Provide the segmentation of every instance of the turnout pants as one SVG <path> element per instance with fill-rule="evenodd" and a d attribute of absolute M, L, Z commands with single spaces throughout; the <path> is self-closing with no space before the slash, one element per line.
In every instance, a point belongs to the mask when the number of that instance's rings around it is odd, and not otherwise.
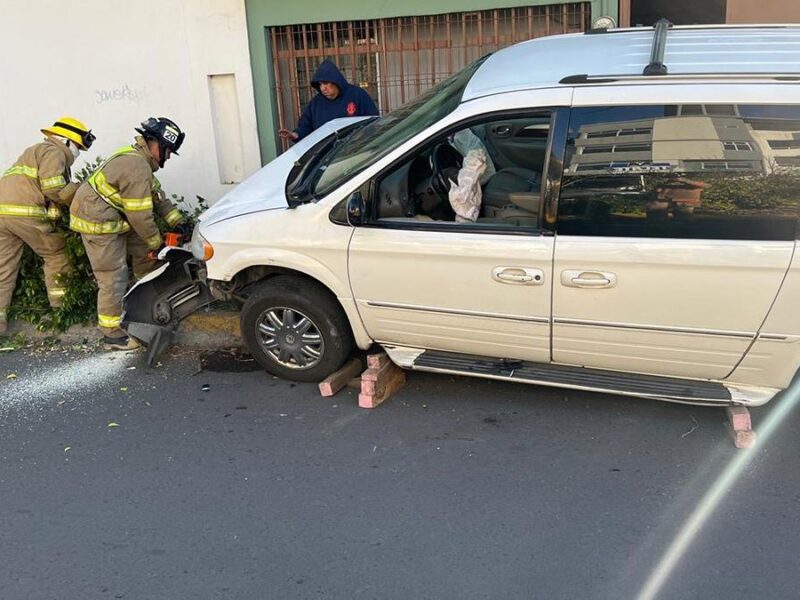
<path fill-rule="evenodd" d="M 154 269 L 157 263 L 147 258 L 149 250 L 145 243 L 134 231 L 122 234 L 80 234 L 98 286 L 98 296 L 97 303 L 98 325 L 103 334 L 110 337 L 120 337 L 126 335 L 120 326 L 124 296 L 128 288 L 129 281 L 128 256 L 130 256 L 135 279 L 139 279 Z"/>
<path fill-rule="evenodd" d="M 44 260 L 44 272 L 49 304 L 55 308 L 60 307 L 66 291 L 64 279 L 71 269 L 65 251 L 65 243 L 63 234 L 55 231 L 51 223 L 39 218 L 0 216 L 0 321 L 6 321 L 8 308 L 13 295 L 24 245 L 28 245 L 32 250 Z"/>

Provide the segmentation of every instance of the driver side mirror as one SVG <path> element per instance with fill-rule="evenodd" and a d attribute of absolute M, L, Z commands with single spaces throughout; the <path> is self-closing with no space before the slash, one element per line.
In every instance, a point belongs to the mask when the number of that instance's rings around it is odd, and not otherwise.
<path fill-rule="evenodd" d="M 346 206 L 347 220 L 350 225 L 355 227 L 364 225 L 366 218 L 366 203 L 360 191 L 356 191 L 348 198 Z"/>

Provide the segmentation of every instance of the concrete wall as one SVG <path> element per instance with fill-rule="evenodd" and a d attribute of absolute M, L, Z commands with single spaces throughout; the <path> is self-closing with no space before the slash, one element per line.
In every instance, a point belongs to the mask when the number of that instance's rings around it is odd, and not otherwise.
<path fill-rule="evenodd" d="M 743 24 L 748 23 L 800 23 L 800 0 L 760 0 L 756 2 L 752 0 L 727 0 L 727 22 Z"/>
<path fill-rule="evenodd" d="M 433 3 L 428 0 L 378 0 L 370 2 L 359 0 L 342 0 L 319 2 L 287 2 L 283 0 L 246 0 L 248 28 L 262 158 L 264 164 L 277 155 L 277 117 L 274 99 L 274 78 L 272 72 L 272 62 L 267 27 L 294 24 L 425 15 L 511 7 L 567 3 L 573 0 L 439 0 Z M 602 15 L 618 16 L 618 0 L 590 0 L 592 19 Z"/>
<path fill-rule="evenodd" d="M 5 2 L 0 23 L 0 79 L 3 88 L 0 109 L 0 169 L 8 168 L 24 148 L 42 138 L 39 129 L 63 115 L 75 116 L 91 126 L 98 138 L 86 157 L 105 156 L 134 138 L 133 127 L 150 115 L 173 118 L 188 134 L 179 157 L 172 158 L 158 175 L 166 191 L 193 199 L 198 194 L 213 202 L 232 186 L 221 183 L 222 179 L 239 179 L 261 167 L 247 36 L 244 0 L 140 0 L 133 2 L 94 0 L 34 0 L 26 3 Z M 223 79 L 210 80 L 211 75 L 234 75 Z M 229 129 L 215 133 L 214 123 Z M 79 168 L 85 160 L 80 157 L 75 166 Z M 224 160 L 218 161 L 218 145 Z M 228 152 L 229 145 L 239 145 Z"/>

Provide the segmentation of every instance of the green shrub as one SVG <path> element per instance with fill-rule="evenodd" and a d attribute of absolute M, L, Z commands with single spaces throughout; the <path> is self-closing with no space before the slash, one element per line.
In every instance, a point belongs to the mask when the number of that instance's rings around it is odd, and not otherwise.
<path fill-rule="evenodd" d="M 17 282 L 9 312 L 9 318 L 32 323 L 41 331 L 63 331 L 75 324 L 96 323 L 96 308 L 97 286 L 80 235 L 68 229 L 68 210 L 62 208 L 63 215 L 53 226 L 65 236 L 67 256 L 72 270 L 65 278 L 64 284 L 67 290 L 60 308 L 54 309 L 49 306 L 43 275 L 43 260 L 25 245 Z M 188 207 L 184 197 L 172 194 L 171 199 L 184 216 L 194 223 L 207 206 L 205 199 L 199 197 L 195 207 Z M 74 174 L 75 179 L 82 183 L 99 166 L 103 159 L 99 157 Z M 167 229 L 166 224 L 160 219 L 156 220 L 162 232 Z"/>

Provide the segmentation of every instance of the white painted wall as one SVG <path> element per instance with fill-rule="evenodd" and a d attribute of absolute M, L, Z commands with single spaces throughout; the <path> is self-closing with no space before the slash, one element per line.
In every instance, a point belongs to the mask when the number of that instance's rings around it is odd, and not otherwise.
<path fill-rule="evenodd" d="M 39 129 L 65 114 L 87 122 L 98 138 L 89 152 L 82 154 L 74 167 L 81 168 L 85 157 L 105 156 L 133 140 L 133 128 L 148 116 L 169 116 L 181 126 L 187 136 L 179 156 L 171 158 L 158 175 L 166 191 L 194 199 L 197 194 L 213 202 L 233 186 L 221 184 L 215 139 L 241 139 L 241 148 L 235 149 L 245 177 L 260 168 L 260 160 L 248 44 L 244 0 L 69 0 L 29 0 L 25 2 L 4 2 L 0 22 L 0 170 L 6 170 L 24 149 L 42 138 Z M 208 75 L 234 74 L 237 100 L 239 120 L 240 134 L 215 136 Z"/>

